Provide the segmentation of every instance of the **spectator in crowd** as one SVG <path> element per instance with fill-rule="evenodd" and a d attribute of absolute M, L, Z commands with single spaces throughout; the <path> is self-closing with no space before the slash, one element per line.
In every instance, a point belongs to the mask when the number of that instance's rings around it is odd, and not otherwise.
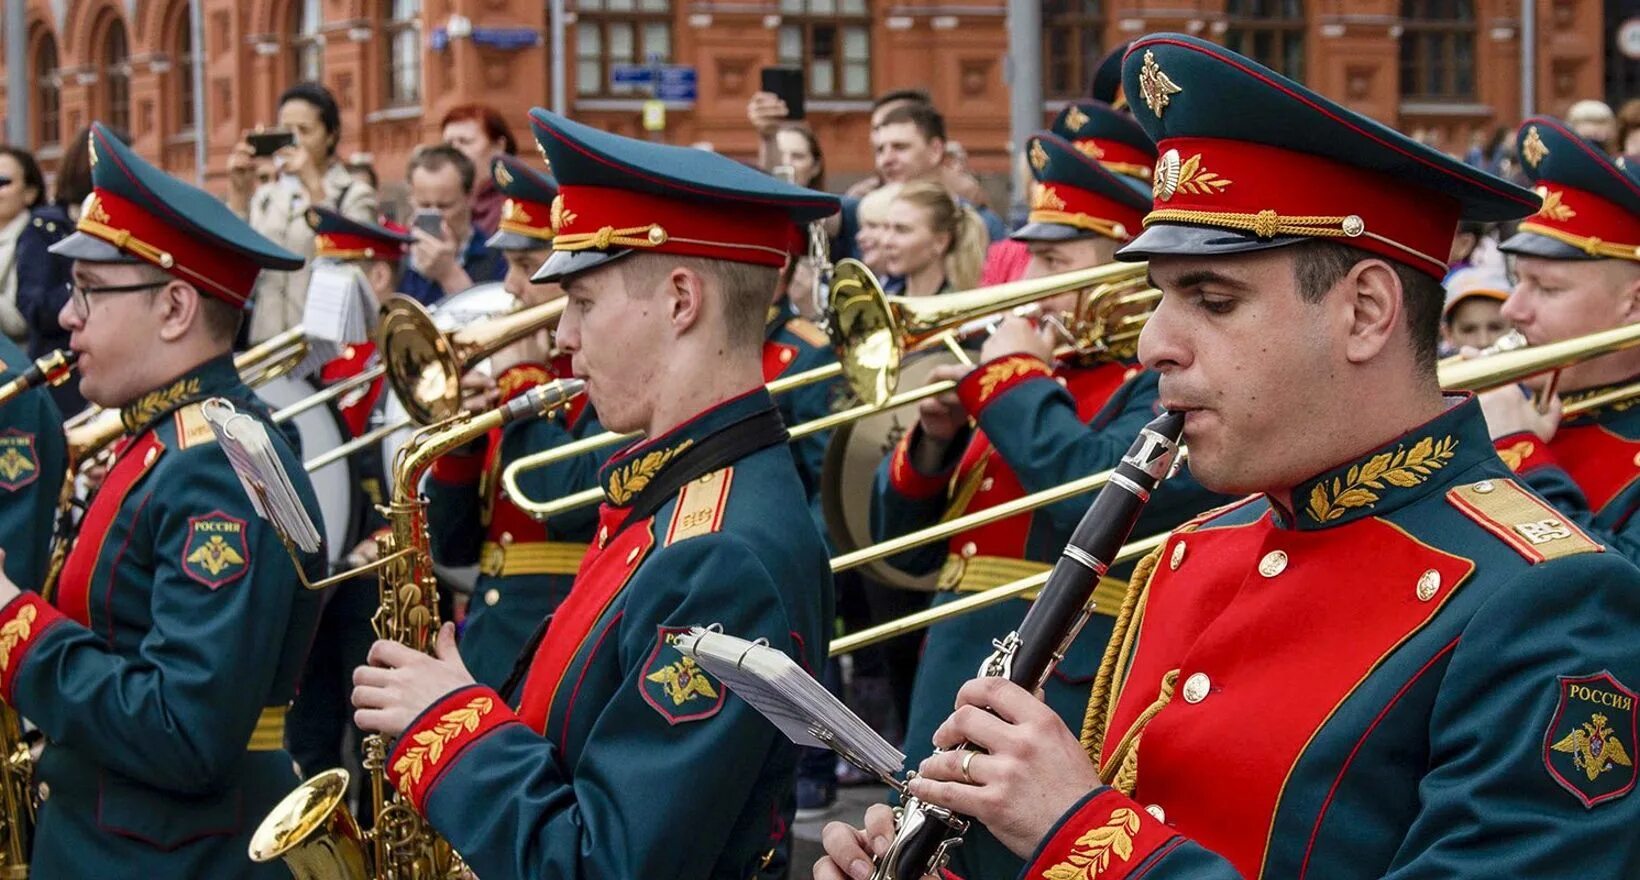
<path fill-rule="evenodd" d="M 479 103 L 459 105 L 447 113 L 441 123 L 442 140 L 465 155 L 477 171 L 477 180 L 472 193 L 471 222 L 485 240 L 496 231 L 505 197 L 495 185 L 491 171 L 494 158 L 500 154 L 517 155 L 516 141 L 503 116 L 493 107 Z"/>
<path fill-rule="evenodd" d="M 303 82 L 284 91 L 277 103 L 277 128 L 292 133 L 295 142 L 274 153 L 276 180 L 255 186 L 257 158 L 248 138 L 237 143 L 228 157 L 229 187 L 227 206 L 245 218 L 256 231 L 286 250 L 311 260 L 314 248 L 314 233 L 305 216 L 309 206 L 326 205 L 352 220 L 371 223 L 377 219 L 377 197 L 373 188 L 357 181 L 337 155 L 341 131 L 339 107 L 331 93 L 318 83 Z M 252 301 L 255 305 L 248 323 L 248 340 L 256 344 L 302 323 L 310 270 L 306 267 L 292 272 L 264 271 L 259 277 Z"/>
<path fill-rule="evenodd" d="M 932 99 L 926 91 L 919 89 L 900 89 L 883 94 L 873 101 L 870 119 L 870 131 L 875 132 L 889 114 L 901 108 L 914 105 L 933 107 Z M 852 185 L 844 194 L 849 197 L 858 198 L 888 182 L 879 172 L 874 173 Z"/>
<path fill-rule="evenodd" d="M 1575 102 L 1568 110 L 1566 118 L 1567 125 L 1577 134 L 1597 144 L 1606 152 L 1613 153 L 1617 147 L 1618 122 L 1610 106 L 1599 100 L 1587 99 Z"/>
<path fill-rule="evenodd" d="M 1467 267 L 1450 274 L 1444 284 L 1446 295 L 1442 316 L 1442 344 L 1446 354 L 1455 353 L 1466 346 L 1480 349 L 1491 345 L 1511 329 L 1510 322 L 1500 312 L 1513 287 L 1502 274 L 1488 268 Z"/>
<path fill-rule="evenodd" d="M 45 284 L 54 282 L 59 291 L 66 291 L 67 263 L 51 256 L 43 249 L 68 233 L 66 212 L 48 202 L 43 175 L 32 153 L 17 147 L 0 145 L 0 331 L 33 357 L 66 344 L 67 336 L 53 314 L 42 309 L 42 297 L 57 297 L 57 291 L 44 291 Z M 44 227 L 49 222 L 54 228 L 49 235 Z"/>
<path fill-rule="evenodd" d="M 1627 156 L 1640 156 L 1640 96 L 1629 99 L 1622 104 L 1617 116 L 1620 128 L 1618 142 L 1619 152 Z"/>
<path fill-rule="evenodd" d="M 859 228 L 855 243 L 855 251 L 858 259 L 879 276 L 887 275 L 886 253 L 883 246 L 888 226 L 889 209 L 901 190 L 901 184 L 888 184 L 868 193 L 855 204 Z"/>
<path fill-rule="evenodd" d="M 443 143 L 421 148 L 412 156 L 407 170 L 412 214 L 408 225 L 415 240 L 411 247 L 411 265 L 402 282 L 402 291 L 428 306 L 480 283 L 503 280 L 508 267 L 503 253 L 487 247 L 487 236 L 475 230 L 472 212 L 472 198 L 477 170 L 465 154 L 453 146 Z M 429 231 L 436 223 L 437 233 Z"/>
<path fill-rule="evenodd" d="M 825 167 L 823 150 L 817 137 L 809 127 L 801 123 L 785 123 L 776 130 L 774 142 L 776 163 L 772 171 L 790 167 L 791 180 L 798 185 L 821 191 L 825 191 Z"/>
<path fill-rule="evenodd" d="M 900 183 L 922 180 L 941 181 L 946 169 L 946 133 L 944 119 L 933 107 L 925 104 L 906 104 L 882 114 L 880 125 L 873 129 L 871 138 L 878 175 L 885 181 Z M 975 209 L 982 220 L 989 240 L 999 240 L 1006 237 L 1006 229 L 1000 218 L 987 209 L 980 207 Z"/>
<path fill-rule="evenodd" d="M 893 292 L 909 296 L 925 296 L 970 289 L 977 285 L 987 243 L 983 227 L 973 209 L 965 207 L 941 185 L 933 181 L 919 180 L 904 185 L 889 207 L 883 246 L 886 267 L 892 279 Z"/>

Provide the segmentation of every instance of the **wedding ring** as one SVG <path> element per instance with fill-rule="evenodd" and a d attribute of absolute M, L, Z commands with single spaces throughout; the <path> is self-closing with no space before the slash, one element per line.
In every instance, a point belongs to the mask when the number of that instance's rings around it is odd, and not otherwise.
<path fill-rule="evenodd" d="M 960 770 L 965 781 L 970 785 L 975 785 L 977 784 L 971 775 L 970 770 L 970 765 L 972 761 L 977 754 L 975 751 L 966 751 L 960 765 Z"/>

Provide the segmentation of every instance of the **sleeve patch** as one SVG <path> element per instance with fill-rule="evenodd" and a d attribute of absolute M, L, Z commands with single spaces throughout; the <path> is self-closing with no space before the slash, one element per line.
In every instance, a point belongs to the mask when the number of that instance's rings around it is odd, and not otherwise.
<path fill-rule="evenodd" d="M 16 491 L 29 485 L 38 479 L 40 471 L 35 434 L 12 428 L 0 431 L 0 491 Z"/>
<path fill-rule="evenodd" d="M 728 495 L 732 484 L 733 468 L 727 467 L 690 482 L 680 492 L 663 546 L 669 546 L 684 539 L 717 532 L 721 528 Z"/>
<path fill-rule="evenodd" d="M 644 700 L 672 725 L 708 719 L 720 711 L 725 701 L 726 689 L 697 665 L 693 659 L 684 656 L 674 645 L 678 637 L 688 632 L 689 628 L 658 626 L 655 646 L 639 674 L 638 684 Z"/>
<path fill-rule="evenodd" d="M 188 537 L 182 552 L 182 568 L 187 575 L 210 589 L 215 590 L 244 576 L 249 569 L 250 559 L 246 537 L 246 522 L 220 511 L 214 511 L 206 515 L 189 518 Z"/>
<path fill-rule="evenodd" d="M 1453 488 L 1446 493 L 1450 503 L 1534 564 L 1566 556 L 1604 551 L 1604 547 L 1592 539 L 1571 521 L 1513 481 L 1506 480 L 1486 480 Z"/>
<path fill-rule="evenodd" d="M 1635 746 L 1637 731 L 1635 704 L 1637 695 L 1608 672 L 1578 677 L 1562 676 L 1558 678 L 1559 698 L 1555 713 L 1545 735 L 1542 756 L 1547 771 L 1555 781 L 1589 809 L 1628 794 L 1636 787 L 1637 770 L 1630 750 Z"/>

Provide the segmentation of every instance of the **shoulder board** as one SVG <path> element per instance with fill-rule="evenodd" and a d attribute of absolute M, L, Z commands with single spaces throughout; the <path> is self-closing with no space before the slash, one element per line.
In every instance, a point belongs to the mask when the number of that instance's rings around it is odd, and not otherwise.
<path fill-rule="evenodd" d="M 215 442 L 215 435 L 203 414 L 203 402 L 197 402 L 180 408 L 174 415 L 175 425 L 177 433 L 177 446 L 180 450 Z"/>
<path fill-rule="evenodd" d="M 830 342 L 827 333 L 817 325 L 803 318 L 797 317 L 789 320 L 785 326 L 796 337 L 812 346 L 819 347 L 829 346 Z"/>
<path fill-rule="evenodd" d="M 716 532 L 721 529 L 724 511 L 732 482 L 733 467 L 727 467 L 690 482 L 681 490 L 663 546 L 668 546 L 685 539 Z"/>
<path fill-rule="evenodd" d="M 1604 552 L 1604 548 L 1556 510 L 1512 480 L 1492 479 L 1455 487 L 1447 491 L 1447 499 L 1453 506 L 1504 542 L 1534 565 L 1553 559 L 1579 554 Z"/>

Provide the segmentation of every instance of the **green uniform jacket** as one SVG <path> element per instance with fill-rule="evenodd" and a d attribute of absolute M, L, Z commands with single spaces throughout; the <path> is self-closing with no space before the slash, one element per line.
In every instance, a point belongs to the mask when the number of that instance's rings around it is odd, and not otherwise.
<path fill-rule="evenodd" d="M 1011 355 L 978 366 L 959 386 L 959 394 L 980 430 L 952 445 L 962 456 L 941 474 L 919 474 L 908 458 L 916 427 L 879 469 L 876 485 L 874 539 L 881 540 L 935 524 L 946 516 L 972 512 L 1114 467 L 1157 410 L 1157 376 L 1126 364 L 1108 363 L 1087 367 L 1061 363 L 1055 369 L 1031 356 Z M 991 523 L 906 554 L 907 568 L 926 571 L 945 563 L 935 607 L 961 598 L 961 594 L 999 585 L 1026 573 L 999 560 L 1026 560 L 1044 571 L 1057 559 L 1094 496 L 1089 493 L 1046 508 Z M 1016 598 L 930 627 L 914 684 L 904 749 L 911 770 L 932 753 L 932 733 L 950 716 L 959 687 L 976 675 L 996 640 L 1018 627 L 1030 603 Z M 1043 688 L 1045 701 L 1069 724 L 1078 726 L 1121 596 L 1121 582 L 1111 578 L 1097 594 L 1095 612 Z M 1161 485 L 1133 533 L 1135 538 L 1158 534 L 1229 498 L 1205 491 L 1185 470 Z M 1023 863 L 979 825 L 953 854 L 952 868 L 963 876 L 996 877 L 1015 875 Z"/>
<path fill-rule="evenodd" d="M 794 316 L 783 301 L 770 310 L 763 353 L 764 381 L 771 382 L 782 377 L 796 375 L 837 361 L 823 330 L 805 319 Z M 791 444 L 792 453 L 818 529 L 825 536 L 826 527 L 820 507 L 822 471 L 826 449 L 832 433 L 828 431 L 814 433 Z M 826 416 L 832 411 L 832 398 L 840 383 L 833 380 L 810 384 L 785 392 L 775 398 L 782 417 L 789 428 Z"/>
<path fill-rule="evenodd" d="M 1291 512 L 1259 495 L 1181 527 L 1140 569 L 1138 610 L 1113 667 L 1114 699 L 1091 708 L 1101 727 L 1083 731 L 1107 776 L 1132 794 L 1101 786 L 1063 817 L 1033 858 L 1028 877 L 1080 878 L 1079 865 L 1100 864 L 1099 880 L 1248 878 L 1332 880 L 1640 877 L 1640 798 L 1636 798 L 1636 688 L 1640 677 L 1640 572 L 1619 554 L 1608 551 L 1517 481 L 1495 454 L 1478 403 L 1469 398 L 1413 431 L 1297 485 Z"/>
<path fill-rule="evenodd" d="M 48 737 L 36 774 L 41 803 L 33 853 L 34 877 L 193 878 L 285 877 L 280 864 L 254 866 L 245 854 L 249 836 L 265 813 L 297 783 L 289 755 L 282 750 L 283 717 L 316 625 L 319 595 L 305 590 L 272 528 L 259 517 L 195 403 L 213 395 L 228 398 L 240 411 L 267 420 L 268 414 L 225 356 L 207 362 L 162 389 L 149 393 L 121 412 L 131 432 L 85 515 L 55 594 L 48 600 L 28 591 L 0 609 L 0 693 Z M 278 431 L 269 431 L 307 509 L 318 510 L 298 454 Z"/>
<path fill-rule="evenodd" d="M 63 419 L 46 388 L 36 388 L 0 406 L 0 549 L 6 553 L 4 574 L 26 590 L 43 583 L 48 567 L 55 508 L 66 473 L 66 446 L 62 426 Z M 7 338 L 0 336 L 0 384 L 12 380 L 30 367 L 32 362 Z"/>
<path fill-rule="evenodd" d="M 713 407 L 669 433 L 621 451 L 602 470 L 605 497 L 598 532 L 572 590 L 535 651 L 516 712 L 493 690 L 479 684 L 455 690 L 422 713 L 398 740 L 388 761 L 389 776 L 485 880 L 642 878 L 646 880 L 744 880 L 756 873 L 786 832 L 797 750 L 754 710 L 677 652 L 674 639 L 693 625 L 721 624 L 725 632 L 766 640 L 813 669 L 825 656 L 833 599 L 824 543 L 812 526 L 772 400 L 760 389 Z M 760 448 L 718 461 L 725 439 L 748 437 L 751 425 L 772 426 L 776 438 Z M 652 517 L 631 516 L 635 506 L 654 509 Z"/>

